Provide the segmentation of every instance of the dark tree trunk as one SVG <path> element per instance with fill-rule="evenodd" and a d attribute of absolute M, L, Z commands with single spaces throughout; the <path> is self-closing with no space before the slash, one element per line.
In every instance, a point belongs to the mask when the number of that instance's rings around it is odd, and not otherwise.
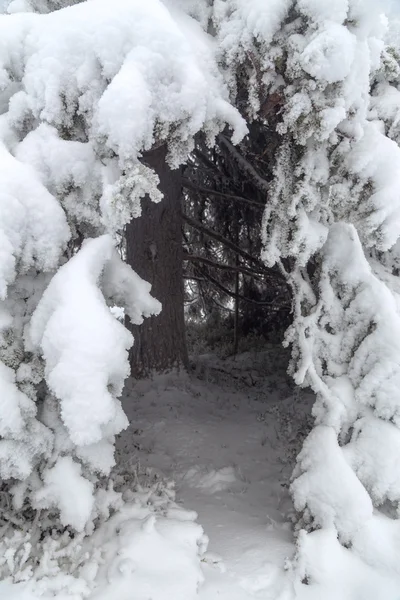
<path fill-rule="evenodd" d="M 166 148 L 162 146 L 153 150 L 144 157 L 144 162 L 155 170 L 160 179 L 159 187 L 164 196 L 163 200 L 158 205 L 146 198 L 142 202 L 142 214 L 140 218 L 133 219 L 126 229 L 127 261 L 138 274 L 152 285 L 152 295 L 162 302 L 162 310 L 159 316 L 146 318 L 141 326 L 128 325 L 134 336 L 135 340 L 131 355 L 131 372 L 134 377 L 143 377 L 154 371 L 162 372 L 177 367 L 187 367 L 188 359 L 185 335 L 184 310 L 184 295 L 182 271 L 183 259 L 181 224 L 181 210 L 182 190 L 180 170 L 171 170 L 166 163 Z"/>

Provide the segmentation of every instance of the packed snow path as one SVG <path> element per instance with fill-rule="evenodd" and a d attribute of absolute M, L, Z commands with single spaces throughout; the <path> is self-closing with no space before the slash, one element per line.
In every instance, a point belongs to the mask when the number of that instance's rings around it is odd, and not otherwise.
<path fill-rule="evenodd" d="M 139 459 L 142 467 L 150 468 L 175 481 L 178 502 L 198 513 L 198 520 L 210 539 L 209 550 L 204 562 L 205 582 L 200 589 L 200 599 L 243 600 L 260 596 L 264 600 L 294 597 L 284 570 L 285 560 L 294 553 L 290 521 L 291 504 L 287 487 L 295 455 L 307 430 L 307 421 L 312 399 L 310 394 L 294 389 L 285 375 L 286 358 L 279 348 L 269 352 L 242 355 L 236 359 L 222 361 L 213 356 L 203 356 L 197 361 L 194 373 L 189 376 L 157 376 L 154 380 L 128 383 L 123 404 L 132 426 L 119 439 L 120 460 L 133 463 Z"/>

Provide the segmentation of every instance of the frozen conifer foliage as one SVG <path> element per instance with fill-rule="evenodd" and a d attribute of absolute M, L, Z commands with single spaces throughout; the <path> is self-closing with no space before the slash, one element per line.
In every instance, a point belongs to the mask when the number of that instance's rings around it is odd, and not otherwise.
<path fill-rule="evenodd" d="M 53 7 L 11 4 L 8 15 L 0 15 L 0 336 L 0 474 L 5 501 L 1 503 L 0 524 L 10 537 L 14 526 L 27 531 L 33 512 L 48 527 L 68 527 L 70 531 L 89 533 L 116 503 L 116 494 L 106 479 L 114 463 L 114 438 L 128 424 L 118 399 L 129 370 L 128 353 L 133 337 L 108 309 L 115 304 L 124 308 L 134 324 L 161 310 L 160 303 L 150 295 L 150 286 L 121 261 L 115 245 L 125 225 L 140 214 L 140 199 L 148 193 L 154 201 L 161 201 L 157 176 L 139 161 L 142 152 L 164 143 L 168 146 L 168 160 L 173 167 L 181 163 L 192 148 L 194 135 L 202 129 L 210 140 L 227 124 L 238 141 L 247 131 L 243 120 L 232 106 L 213 57 L 213 49 L 198 23 L 183 14 L 175 19 L 159 1 L 123 0 L 112 2 L 97 0 L 50 12 Z M 0 564 L 2 575 L 20 573 L 17 560 Z"/>
<path fill-rule="evenodd" d="M 298 385 L 311 385 L 318 398 L 314 408 L 315 425 L 299 457 L 292 486 L 295 507 L 302 517 L 299 525 L 310 532 L 299 537 L 297 569 L 305 582 L 319 584 L 318 554 L 330 547 L 333 557 L 338 543 L 344 545 L 343 553 L 352 553 L 372 568 L 382 566 L 397 573 L 396 557 L 400 556 L 400 491 L 397 461 L 400 438 L 399 372 L 400 367 L 398 283 L 393 270 L 398 264 L 396 243 L 400 233 L 400 150 L 398 146 L 399 96 L 399 69 L 397 52 L 385 44 L 387 22 L 381 3 L 350 0 L 300 0 L 293 2 L 230 1 L 214 2 L 214 16 L 222 55 L 228 68 L 229 84 L 234 95 L 243 85 L 243 71 L 249 88 L 247 114 L 263 119 L 263 98 L 273 94 L 278 100 L 280 145 L 264 221 L 264 261 L 269 265 L 279 264 L 294 289 L 294 320 L 285 340 L 292 348 L 291 371 Z"/>

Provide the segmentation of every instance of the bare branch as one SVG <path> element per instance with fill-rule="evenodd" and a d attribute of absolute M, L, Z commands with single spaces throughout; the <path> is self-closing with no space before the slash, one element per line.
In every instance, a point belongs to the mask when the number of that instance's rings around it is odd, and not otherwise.
<path fill-rule="evenodd" d="M 194 184 L 188 179 L 183 179 L 183 187 L 189 189 L 193 190 L 203 195 L 219 197 L 223 199 L 233 200 L 241 202 L 255 206 L 260 209 L 264 209 L 266 207 L 263 203 L 240 196 L 232 194 L 217 191 L 206 188 L 199 187 Z"/>
<path fill-rule="evenodd" d="M 195 148 L 193 152 L 202 162 L 208 166 L 210 170 L 215 171 L 219 173 L 219 169 L 218 168 L 203 152 L 198 149 L 200 148 Z"/>
<path fill-rule="evenodd" d="M 191 280 L 199 282 L 203 282 L 207 280 L 203 277 L 192 276 L 184 275 L 183 275 L 183 279 L 192 281 Z"/>
<path fill-rule="evenodd" d="M 236 272 L 240 272 L 248 275 L 259 280 L 262 280 L 259 276 L 261 273 L 258 271 L 254 271 L 250 269 L 241 266 L 237 266 L 229 265 L 217 262 L 207 258 L 198 255 L 188 254 L 184 254 L 184 261 L 194 262 L 198 261 L 218 269 L 231 271 Z"/>
<path fill-rule="evenodd" d="M 185 222 L 192 227 L 203 233 L 207 236 L 218 241 L 223 245 L 229 248 L 251 263 L 256 264 L 261 271 L 268 274 L 271 278 L 271 270 L 266 267 L 262 262 L 245 251 L 232 242 L 216 232 L 209 229 L 196 220 L 183 213 L 182 217 Z M 286 282 L 283 276 L 278 272 L 274 272 L 273 279 L 280 279 Z"/>
<path fill-rule="evenodd" d="M 223 145 L 227 148 L 229 152 L 233 157 L 241 170 L 248 174 L 258 188 L 265 193 L 268 193 L 270 189 L 270 185 L 268 181 L 261 177 L 252 164 L 245 159 L 235 147 L 224 135 L 220 134 L 218 138 Z"/>
<path fill-rule="evenodd" d="M 227 288 L 217 280 L 209 274 L 204 272 L 200 267 L 197 267 L 200 273 L 213 284 L 224 293 L 229 296 L 233 298 L 238 298 L 248 303 L 253 304 L 260 306 L 270 306 L 274 310 L 279 310 L 281 307 L 274 306 L 279 298 L 275 298 L 271 301 L 260 301 L 249 298 L 240 294 L 236 294 Z"/>

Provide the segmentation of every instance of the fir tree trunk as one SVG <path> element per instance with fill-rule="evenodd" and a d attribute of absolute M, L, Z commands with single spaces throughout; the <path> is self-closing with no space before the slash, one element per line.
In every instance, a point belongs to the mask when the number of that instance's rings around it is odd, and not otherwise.
<path fill-rule="evenodd" d="M 134 377 L 143 377 L 154 371 L 162 372 L 177 367 L 187 367 L 188 359 L 185 335 L 184 310 L 184 295 L 182 271 L 183 265 L 183 256 L 181 226 L 181 208 L 182 190 L 180 169 L 171 170 L 166 163 L 166 147 L 162 146 L 151 151 L 143 157 L 147 165 L 153 168 L 160 178 L 160 189 L 164 195 L 162 202 L 157 204 L 146 198 L 142 201 L 142 216 L 131 221 L 126 230 L 127 261 L 138 274 L 152 285 L 152 295 L 162 303 L 162 310 L 160 315 L 147 318 L 141 326 L 128 325 L 134 336 L 135 340 L 131 355 L 131 372 Z"/>

